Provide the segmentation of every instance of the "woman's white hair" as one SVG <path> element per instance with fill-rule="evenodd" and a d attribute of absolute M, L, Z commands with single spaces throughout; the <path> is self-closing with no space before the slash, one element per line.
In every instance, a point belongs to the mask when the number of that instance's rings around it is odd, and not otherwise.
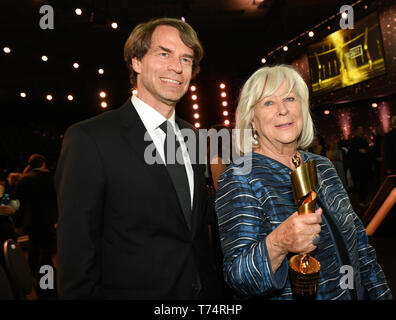
<path fill-rule="evenodd" d="M 238 134 L 236 144 L 238 149 L 243 153 L 251 152 L 254 147 L 252 135 L 252 122 L 254 114 L 254 109 L 255 105 L 267 97 L 275 93 L 281 87 L 285 80 L 287 84 L 287 94 L 289 94 L 294 88 L 302 108 L 303 123 L 303 127 L 297 142 L 297 149 L 305 149 L 310 145 L 314 137 L 314 125 L 310 114 L 309 99 L 309 91 L 307 85 L 298 72 L 288 65 L 277 65 L 272 67 L 262 67 L 252 74 L 242 87 L 236 112 L 236 127 Z"/>

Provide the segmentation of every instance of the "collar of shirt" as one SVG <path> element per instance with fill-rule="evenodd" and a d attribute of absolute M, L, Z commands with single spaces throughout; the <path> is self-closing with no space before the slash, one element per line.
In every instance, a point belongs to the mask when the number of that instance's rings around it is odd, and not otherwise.
<path fill-rule="evenodd" d="M 172 125 L 175 131 L 175 110 L 169 119 L 167 119 L 155 109 L 137 97 L 138 96 L 132 95 L 131 101 L 139 115 L 146 128 L 150 135 L 165 121 L 168 120 Z"/>
<path fill-rule="evenodd" d="M 172 125 L 180 144 L 182 149 L 190 187 L 191 203 L 191 208 L 193 203 L 194 185 L 194 175 L 191 162 L 189 157 L 185 143 L 181 133 L 175 121 L 175 110 L 169 119 L 167 119 L 157 111 L 152 107 L 141 100 L 137 96 L 133 95 L 131 101 L 143 123 L 161 157 L 164 162 L 164 143 L 166 134 L 162 130 L 159 126 L 166 120 L 168 120 Z"/>

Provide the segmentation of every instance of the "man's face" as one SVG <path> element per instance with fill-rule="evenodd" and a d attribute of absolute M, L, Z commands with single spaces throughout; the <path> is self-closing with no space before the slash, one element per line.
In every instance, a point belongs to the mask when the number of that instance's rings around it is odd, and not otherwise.
<path fill-rule="evenodd" d="M 161 105 L 174 106 L 184 95 L 187 92 L 192 75 L 193 54 L 193 50 L 185 45 L 182 41 L 176 28 L 163 25 L 156 28 L 152 34 L 151 45 L 146 54 L 141 60 L 133 57 L 132 62 L 134 70 L 138 73 L 137 84 L 138 97 L 143 101 L 153 107 Z"/>

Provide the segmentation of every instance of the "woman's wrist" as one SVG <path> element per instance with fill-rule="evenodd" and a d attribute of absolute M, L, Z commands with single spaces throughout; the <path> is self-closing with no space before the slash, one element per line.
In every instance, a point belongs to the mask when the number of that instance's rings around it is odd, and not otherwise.
<path fill-rule="evenodd" d="M 276 238 L 275 230 L 269 234 L 266 238 L 266 244 L 267 250 L 271 264 L 273 273 L 275 273 L 285 258 L 288 252 L 281 244 Z"/>

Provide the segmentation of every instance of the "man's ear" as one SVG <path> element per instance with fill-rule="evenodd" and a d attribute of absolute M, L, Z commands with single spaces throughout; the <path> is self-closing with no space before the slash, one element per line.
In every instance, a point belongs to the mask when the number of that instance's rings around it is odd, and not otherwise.
<path fill-rule="evenodd" d="M 133 59 L 132 57 L 132 67 L 135 72 L 139 74 L 141 73 L 141 62 L 138 58 L 134 57 Z"/>

